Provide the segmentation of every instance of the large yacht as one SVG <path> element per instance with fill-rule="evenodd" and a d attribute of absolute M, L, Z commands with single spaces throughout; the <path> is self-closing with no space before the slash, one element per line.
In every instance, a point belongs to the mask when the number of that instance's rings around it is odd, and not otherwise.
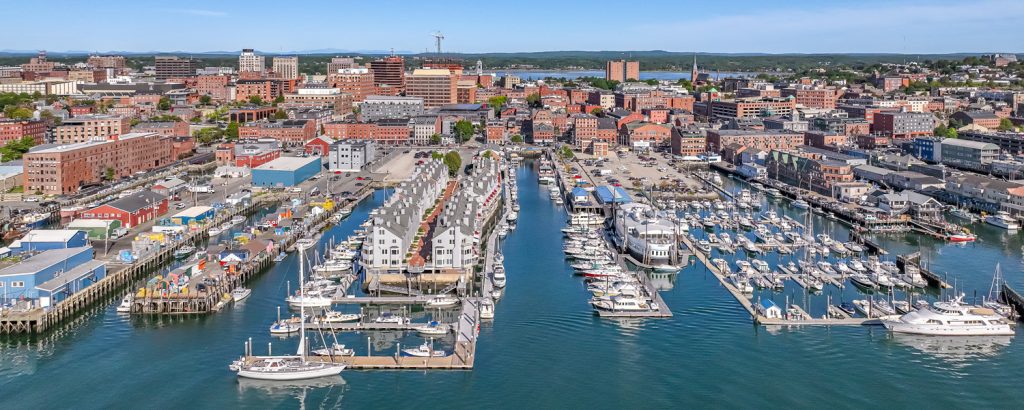
<path fill-rule="evenodd" d="M 676 241 L 675 235 L 676 231 L 673 223 L 659 215 L 652 206 L 636 203 L 621 204 L 614 219 L 615 233 L 620 245 L 622 240 L 625 240 L 627 250 L 632 257 L 638 261 L 652 265 L 669 264 L 673 245 Z"/>
<path fill-rule="evenodd" d="M 1017 230 L 1020 228 L 1020 224 L 1008 213 L 1004 211 L 1001 211 L 994 214 L 989 215 L 985 217 L 985 222 L 991 225 L 1009 230 Z"/>
<path fill-rule="evenodd" d="M 1014 330 L 1006 320 L 991 309 L 963 305 L 961 296 L 952 301 L 946 302 L 936 302 L 931 306 L 907 313 L 901 316 L 887 316 L 882 318 L 883 325 L 889 330 L 896 333 L 902 333 L 943 336 L 1005 336 L 1014 335 Z"/>

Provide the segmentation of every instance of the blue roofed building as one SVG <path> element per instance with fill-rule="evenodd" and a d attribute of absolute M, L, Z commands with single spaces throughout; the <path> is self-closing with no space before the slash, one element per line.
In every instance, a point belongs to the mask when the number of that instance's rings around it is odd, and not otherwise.
<path fill-rule="evenodd" d="M 312 157 L 281 157 L 251 170 L 252 180 L 252 186 L 257 187 L 290 187 L 295 186 L 321 172 L 322 168 L 322 157 L 310 156 Z"/>
<path fill-rule="evenodd" d="M 86 230 L 39 230 L 31 230 L 22 237 L 14 241 L 8 246 L 11 255 L 16 255 L 23 252 L 36 252 L 48 250 L 88 246 L 89 243 Z"/>
<path fill-rule="evenodd" d="M 106 274 L 105 262 L 93 260 L 94 252 L 92 246 L 83 246 L 24 253 L 25 258 L 18 262 L 0 268 L 0 295 L 5 305 L 14 301 L 23 300 L 31 301 L 35 307 L 50 307 L 102 279 Z"/>
<path fill-rule="evenodd" d="M 602 205 L 626 203 L 632 202 L 630 195 L 621 187 L 602 185 L 604 186 L 598 186 L 594 191 L 598 200 Z"/>

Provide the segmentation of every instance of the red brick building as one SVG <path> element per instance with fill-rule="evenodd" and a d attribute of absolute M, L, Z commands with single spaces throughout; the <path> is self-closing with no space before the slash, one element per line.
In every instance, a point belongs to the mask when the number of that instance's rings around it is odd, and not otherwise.
<path fill-rule="evenodd" d="M 366 96 L 372 95 L 376 92 L 376 88 L 374 84 L 374 77 L 372 72 L 365 68 L 349 68 L 347 69 L 341 69 L 337 72 L 332 73 L 328 73 L 327 82 L 331 88 L 336 88 L 345 93 L 351 94 L 353 102 L 361 102 L 365 100 Z"/>
<path fill-rule="evenodd" d="M 794 148 L 804 143 L 804 134 L 786 131 L 761 131 L 739 130 L 708 130 L 707 135 L 706 148 L 707 152 L 719 152 L 726 146 L 732 144 L 738 144 L 751 149 L 767 151 L 775 149 L 785 150 Z"/>
<path fill-rule="evenodd" d="M 279 141 L 284 146 L 302 146 L 307 142 L 315 138 L 317 133 L 315 120 L 284 120 L 275 122 L 256 122 L 246 123 L 239 127 L 239 138 L 271 138 Z"/>
<path fill-rule="evenodd" d="M 169 156 L 172 150 L 167 146 L 169 139 L 153 133 L 131 133 L 118 136 L 111 136 L 104 140 L 94 140 L 30 152 L 24 155 L 24 185 L 26 192 L 40 191 L 46 194 L 62 195 L 76 193 L 84 186 L 103 182 L 109 171 L 116 178 L 131 176 L 139 172 L 146 172 L 169 164 L 172 160 Z"/>
<path fill-rule="evenodd" d="M 408 142 L 411 132 L 408 119 L 382 119 L 374 122 L 337 121 L 324 124 L 324 136 L 333 140 L 372 140 L 382 144 L 398 144 Z"/>
<path fill-rule="evenodd" d="M 504 123 L 499 121 L 491 121 L 486 124 L 485 133 L 485 137 L 486 143 L 493 144 L 503 144 L 506 140 L 506 127 Z"/>
<path fill-rule="evenodd" d="M 304 145 L 304 152 L 309 155 L 326 156 L 330 150 L 330 146 L 333 142 L 332 140 L 324 136 L 320 136 L 311 140 Z"/>
<path fill-rule="evenodd" d="M 663 124 L 658 124 L 646 122 L 632 122 L 621 126 L 619 136 L 619 144 L 633 148 L 651 148 L 668 142 L 671 137 L 671 126 Z"/>
<path fill-rule="evenodd" d="M 168 121 L 166 122 L 145 122 L 139 123 L 132 128 L 132 132 L 150 132 L 159 134 L 165 136 L 189 136 L 189 123 L 182 121 Z"/>
<path fill-rule="evenodd" d="M 13 140 L 18 140 L 26 136 L 31 137 L 37 145 L 42 143 L 47 129 L 46 123 L 42 121 L 24 120 L 0 120 L 0 145 L 4 145 Z"/>
<path fill-rule="evenodd" d="M 217 163 L 223 165 L 228 165 L 242 167 L 254 168 L 269 162 L 280 157 L 281 151 L 275 147 L 271 147 L 266 144 L 240 142 L 238 143 L 224 143 L 219 145 L 215 153 Z"/>

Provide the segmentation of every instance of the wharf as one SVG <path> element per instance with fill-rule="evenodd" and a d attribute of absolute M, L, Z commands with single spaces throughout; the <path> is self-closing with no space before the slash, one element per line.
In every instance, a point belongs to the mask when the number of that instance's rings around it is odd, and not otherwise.
<path fill-rule="evenodd" d="M 711 263 L 707 254 L 698 251 L 694 252 L 695 248 L 688 238 L 682 237 L 683 243 L 718 279 L 723 286 L 751 316 L 755 323 L 763 325 L 788 325 L 792 326 L 811 325 L 835 326 L 842 325 L 867 325 L 880 323 L 864 318 L 812 318 L 801 309 L 803 319 L 785 318 L 768 318 L 761 314 L 748 297 L 738 290 L 726 280 L 726 276 L 718 267 Z"/>
<path fill-rule="evenodd" d="M 645 272 L 639 271 L 632 272 L 643 287 L 644 291 L 657 307 L 655 310 L 638 312 L 620 311 L 607 311 L 595 309 L 599 317 L 609 318 L 626 317 L 666 318 L 674 316 L 671 311 Z M 637 261 L 628 254 L 620 254 L 614 247 L 615 242 L 606 236 L 605 240 L 608 245 L 617 254 L 616 263 L 624 272 L 631 272 L 625 262 L 627 261 L 641 267 L 645 265 Z"/>
<path fill-rule="evenodd" d="M 708 185 L 712 187 L 726 197 L 730 199 L 734 199 L 734 194 L 728 191 L 721 185 L 715 183 L 711 180 L 700 173 L 693 173 L 696 177 Z M 714 166 L 714 163 L 711 164 Z"/>
<path fill-rule="evenodd" d="M 898 256 L 896 261 L 897 265 L 900 269 L 904 269 L 908 264 L 912 266 L 917 267 L 920 273 L 926 280 L 930 286 L 936 286 L 942 288 L 952 288 L 952 286 L 937 274 L 920 265 L 921 256 L 920 252 L 914 252 L 914 253 Z"/>

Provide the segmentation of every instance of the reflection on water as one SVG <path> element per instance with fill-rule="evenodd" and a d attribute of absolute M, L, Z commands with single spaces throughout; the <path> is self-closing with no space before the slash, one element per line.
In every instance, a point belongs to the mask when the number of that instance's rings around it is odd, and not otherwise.
<path fill-rule="evenodd" d="M 257 395 L 264 400 L 282 401 L 289 399 L 297 399 L 299 408 L 333 408 L 340 407 L 341 401 L 347 386 L 346 382 L 341 376 L 333 376 L 314 379 L 290 381 L 273 381 L 238 378 L 238 393 L 244 396 Z M 320 399 L 310 399 L 310 393 L 314 393 L 314 397 Z"/>
<path fill-rule="evenodd" d="M 936 358 L 940 358 L 952 364 L 962 366 L 978 362 L 997 355 L 1011 343 L 1013 336 L 928 336 L 893 333 L 890 339 L 898 344 L 911 347 Z"/>

